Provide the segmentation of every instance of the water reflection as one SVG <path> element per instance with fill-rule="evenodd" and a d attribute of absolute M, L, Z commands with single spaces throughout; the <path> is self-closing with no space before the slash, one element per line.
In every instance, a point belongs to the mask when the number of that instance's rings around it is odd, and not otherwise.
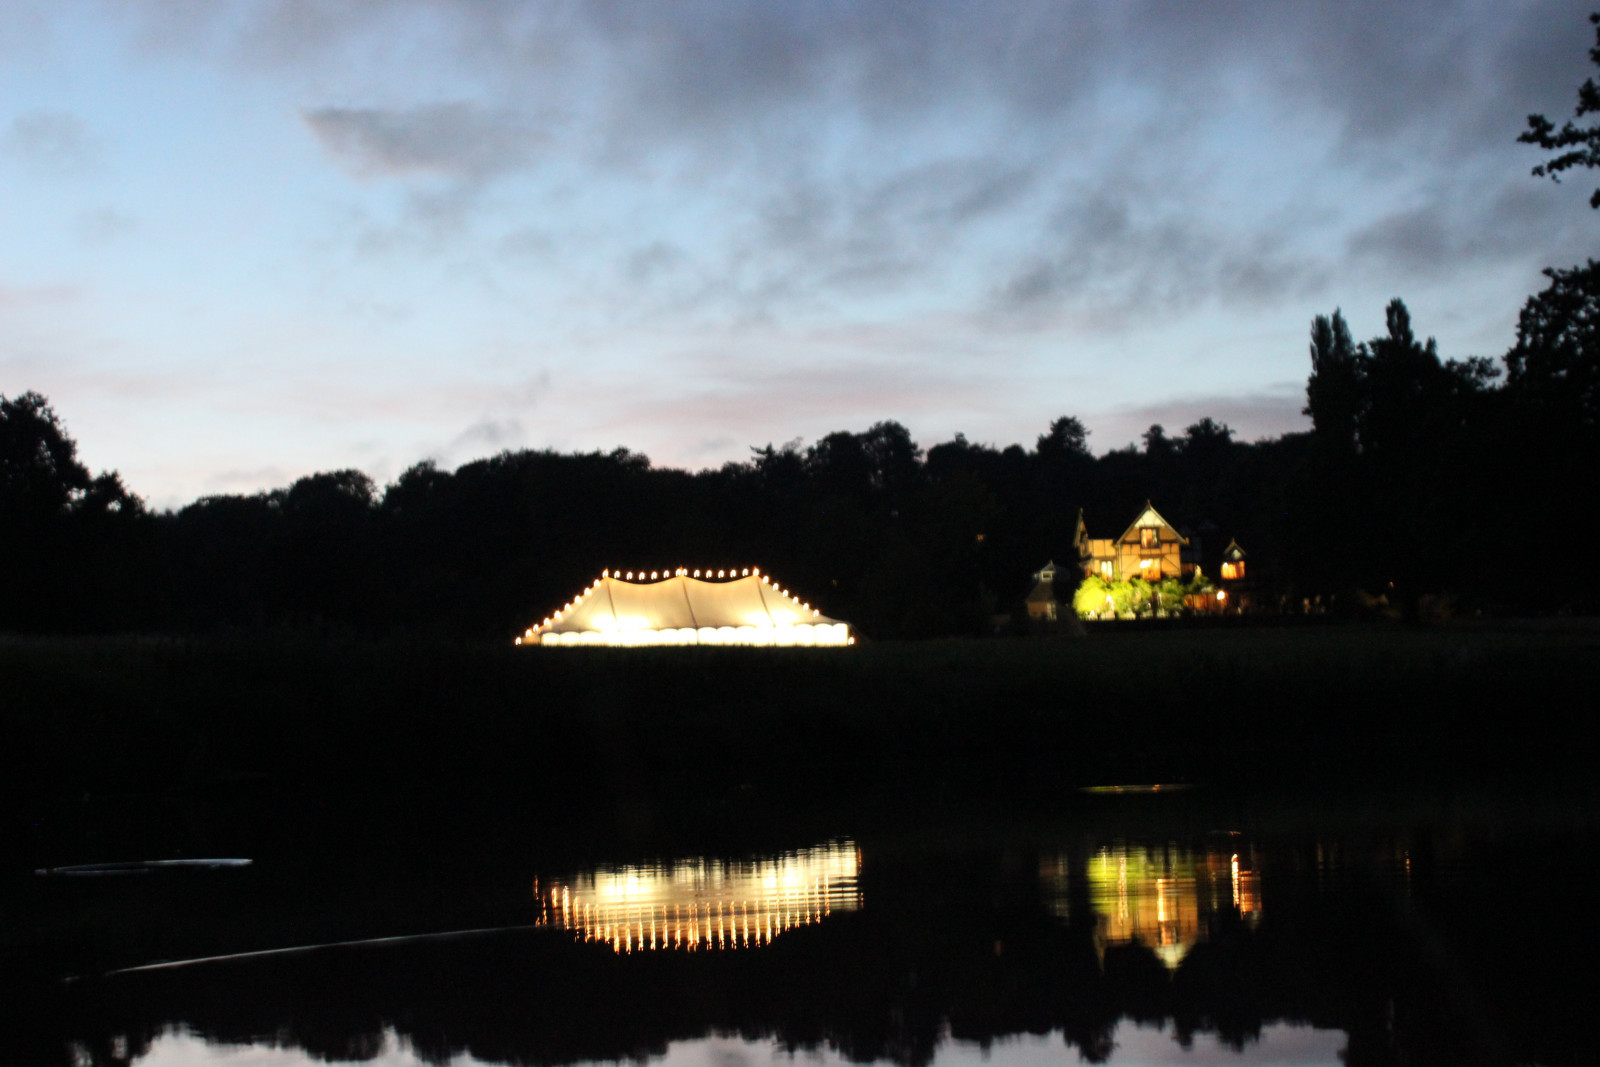
<path fill-rule="evenodd" d="M 1163 1028 L 1123 1022 L 1113 1035 L 1117 1061 L 1144 1066 L 1160 1064 L 1193 1064 L 1206 1061 L 1210 1052 L 1222 1053 L 1230 1067 L 1338 1067 L 1343 1038 L 1338 1031 L 1282 1024 L 1266 1027 L 1256 1043 L 1242 1050 L 1181 1048 Z M 237 1064 L 241 1067 L 312 1067 L 325 1061 L 306 1053 L 261 1042 L 219 1046 L 181 1028 L 161 1034 L 136 1062 L 142 1067 L 191 1067 L 196 1064 Z M 713 1036 L 670 1042 L 650 1061 L 664 1067 L 726 1067 L 731 1064 L 794 1064 L 794 1050 L 781 1041 L 734 1036 Z M 942 1046 L 933 1063 L 942 1067 L 986 1065 L 990 1067 L 1025 1067 L 1076 1061 L 1053 1035 L 1023 1035 L 992 1043 L 952 1041 Z M 367 1062 L 384 1067 L 423 1067 L 436 1062 L 390 1027 L 364 1052 Z M 807 1062 L 819 1065 L 845 1065 L 856 1061 L 833 1050 L 808 1051 Z M 452 1067 L 492 1067 L 492 1063 L 465 1052 L 449 1061 Z M 79 1049 L 82 1064 L 94 1063 L 88 1049 Z"/>
<path fill-rule="evenodd" d="M 711 858 L 600 868 L 529 887 L 529 870 L 507 879 L 521 925 L 481 936 L 341 944 L 327 949 L 106 974 L 52 987 L 28 1029 L 0 1038 L 0 1061 L 100 1067 L 179 1063 L 239 1055 L 243 1061 L 310 1062 L 561 1064 L 672 1059 L 712 1048 L 760 1061 L 765 1048 L 831 1062 L 892 1062 L 911 1067 L 981 1058 L 1132 1063 L 1344 1062 L 1348 1064 L 1581 1063 L 1592 1059 L 1588 928 L 1573 930 L 1569 909 L 1524 907 L 1530 885 L 1564 901 L 1600 883 L 1572 859 L 1600 853 L 1591 830 L 1549 840 L 1479 840 L 1448 833 L 1170 837 L 1158 831 L 1143 839 L 1076 827 L 1049 834 L 841 841 L 761 859 Z M 62 882 L 95 893 L 116 885 Z"/>
<path fill-rule="evenodd" d="M 1238 835 L 1227 835 L 1197 850 L 1171 841 L 1156 845 L 1118 842 L 1096 849 L 1084 865 L 1084 879 L 1089 904 L 1095 912 L 1103 945 L 1143 944 L 1170 970 L 1175 970 L 1194 946 L 1205 938 L 1215 919 L 1225 916 L 1237 917 L 1254 926 L 1261 914 L 1260 882 L 1254 852 Z M 1045 858 L 1040 865 L 1041 884 L 1051 900 L 1052 912 L 1070 921 L 1074 886 L 1071 858 L 1064 853 Z"/>
<path fill-rule="evenodd" d="M 664 865 L 601 867 L 568 880 L 533 884 L 541 909 L 539 923 L 571 929 L 581 940 L 605 943 L 618 952 L 666 949 L 739 949 L 762 945 L 788 930 L 818 922 L 836 911 L 855 911 L 861 904 L 857 881 L 861 855 L 854 842 L 842 841 L 759 860 L 733 861 L 695 858 Z"/>

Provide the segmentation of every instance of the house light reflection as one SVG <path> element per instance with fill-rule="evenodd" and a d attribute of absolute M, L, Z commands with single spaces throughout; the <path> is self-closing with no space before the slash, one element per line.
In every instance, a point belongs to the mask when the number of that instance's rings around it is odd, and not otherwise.
<path fill-rule="evenodd" d="M 667 949 L 732 949 L 760 947 L 786 931 L 819 922 L 835 911 L 855 911 L 862 905 L 857 884 L 860 856 L 854 842 L 840 841 L 767 859 L 737 862 L 694 857 L 669 864 L 597 868 L 566 881 L 532 885 L 540 907 L 539 924 L 566 928 L 580 940 L 607 944 L 617 953 Z"/>
<path fill-rule="evenodd" d="M 1144 944 L 1170 969 L 1176 969 L 1194 945 L 1206 939 L 1216 921 L 1229 916 L 1253 925 L 1261 913 L 1259 873 L 1250 850 L 1231 835 L 1222 848 L 1190 849 L 1171 842 L 1158 847 L 1120 842 L 1096 850 L 1081 867 L 1081 877 L 1104 945 Z M 1067 856 L 1045 858 L 1040 865 L 1041 884 L 1054 896 L 1054 912 L 1067 919 L 1071 880 Z"/>

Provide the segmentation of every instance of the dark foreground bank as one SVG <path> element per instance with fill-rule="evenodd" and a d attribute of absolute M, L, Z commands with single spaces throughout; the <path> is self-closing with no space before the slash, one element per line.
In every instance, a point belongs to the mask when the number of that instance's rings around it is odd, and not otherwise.
<path fill-rule="evenodd" d="M 441 644 L 330 642 L 244 638 L 192 640 L 11 640 L 0 644 L 0 676 L 5 679 L 0 767 L 6 854 L 40 866 L 102 858 L 100 842 L 149 834 L 179 836 L 190 854 L 229 847 L 232 835 L 303 835 L 346 814 L 402 809 L 454 827 L 460 812 L 495 810 L 564 823 L 606 821 L 639 829 L 780 811 L 911 810 L 982 803 L 1010 810 L 1043 811 L 1094 786 L 1177 782 L 1223 794 L 1362 797 L 1419 790 L 1559 796 L 1588 791 L 1599 733 L 1592 710 L 1600 627 L 1582 623 L 1410 628 L 1391 626 L 1095 635 L 1078 639 L 878 644 L 837 651 L 737 649 L 546 650 Z"/>

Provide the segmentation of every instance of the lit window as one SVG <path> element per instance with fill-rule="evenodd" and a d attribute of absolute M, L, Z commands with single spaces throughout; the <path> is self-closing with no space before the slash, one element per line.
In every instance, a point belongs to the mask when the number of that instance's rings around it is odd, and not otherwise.
<path fill-rule="evenodd" d="M 1113 574 L 1113 563 L 1109 560 L 1101 562 L 1100 567 L 1103 577 L 1110 578 Z"/>
<path fill-rule="evenodd" d="M 1234 563 L 1224 562 L 1221 565 L 1221 577 L 1224 579 L 1233 579 L 1239 576 Z"/>
<path fill-rule="evenodd" d="M 1159 529 L 1146 527 L 1140 529 L 1140 544 L 1142 548 L 1149 548 L 1157 546 L 1159 539 Z"/>

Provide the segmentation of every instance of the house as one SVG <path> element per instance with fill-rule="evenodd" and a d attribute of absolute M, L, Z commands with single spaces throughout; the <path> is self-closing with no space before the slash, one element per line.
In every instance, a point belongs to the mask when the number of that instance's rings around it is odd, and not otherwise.
<path fill-rule="evenodd" d="M 1246 555 L 1243 549 L 1238 544 L 1236 539 L 1232 539 L 1224 550 L 1219 570 L 1219 577 L 1225 581 L 1242 580 L 1246 578 Z"/>
<path fill-rule="evenodd" d="M 1215 591 L 1215 599 L 1219 610 L 1244 611 L 1251 606 L 1250 591 L 1254 585 L 1247 575 L 1246 554 L 1235 538 L 1231 540 L 1223 552 L 1219 563 L 1218 572 L 1221 587 Z"/>
<path fill-rule="evenodd" d="M 1030 620 L 1056 621 L 1061 613 L 1061 605 L 1055 594 L 1054 582 L 1058 569 L 1052 560 L 1032 575 L 1034 583 L 1024 602 L 1027 615 Z"/>
<path fill-rule="evenodd" d="M 1142 510 L 1129 527 L 1117 538 L 1089 538 L 1080 508 L 1075 534 L 1075 541 L 1083 577 L 1096 576 L 1112 581 L 1135 578 L 1156 582 L 1169 578 L 1189 579 L 1197 567 L 1186 551 L 1191 543 L 1147 501 Z"/>

